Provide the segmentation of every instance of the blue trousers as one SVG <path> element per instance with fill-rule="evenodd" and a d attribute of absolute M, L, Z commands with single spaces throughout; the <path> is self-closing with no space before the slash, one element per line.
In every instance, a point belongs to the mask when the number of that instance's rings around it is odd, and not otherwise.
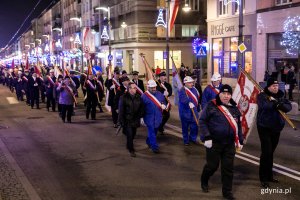
<path fill-rule="evenodd" d="M 158 143 L 157 145 L 156 137 L 158 130 L 159 129 L 152 126 L 147 126 L 148 132 L 148 136 L 146 140 L 147 145 L 153 150 L 158 150 L 159 148 Z"/>
<path fill-rule="evenodd" d="M 183 140 L 184 144 L 189 144 L 190 141 L 194 141 L 195 142 L 197 138 L 198 134 L 198 127 L 196 123 L 192 118 L 192 120 L 188 120 L 184 118 L 181 118 L 182 130 Z M 189 129 L 190 127 L 190 134 L 188 133 Z"/>

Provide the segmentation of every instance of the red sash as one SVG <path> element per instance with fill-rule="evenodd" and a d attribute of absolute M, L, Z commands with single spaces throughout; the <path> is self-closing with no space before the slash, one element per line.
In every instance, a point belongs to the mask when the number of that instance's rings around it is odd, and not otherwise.
<path fill-rule="evenodd" d="M 219 94 L 219 90 L 214 87 L 210 84 L 211 85 L 208 85 L 215 94 Z"/>
<path fill-rule="evenodd" d="M 94 90 L 96 90 L 96 87 L 89 81 L 91 80 L 87 80 L 87 82 L 90 88 Z"/>
<path fill-rule="evenodd" d="M 237 123 L 234 119 L 230 112 L 229 111 L 225 106 L 217 105 L 215 98 L 213 101 L 212 99 L 212 101 L 217 107 L 224 115 L 229 123 L 231 127 L 234 131 L 235 135 L 235 144 L 237 148 L 240 148 L 241 144 L 240 146 L 238 132 L 238 127 Z"/>
<path fill-rule="evenodd" d="M 138 87 L 138 83 L 137 85 L 133 80 L 132 83 L 136 84 L 137 88 L 137 92 L 141 95 L 143 94 L 143 91 Z"/>
<path fill-rule="evenodd" d="M 27 83 L 28 81 L 28 79 L 24 76 L 21 78 L 26 81 Z"/>
<path fill-rule="evenodd" d="M 188 97 L 190 97 L 193 101 L 196 107 L 197 105 L 198 107 L 198 97 L 197 99 L 196 95 L 194 95 L 190 89 L 186 87 L 185 86 L 186 95 L 187 93 Z"/>
<path fill-rule="evenodd" d="M 160 110 L 162 111 L 161 104 L 162 103 L 158 101 L 157 98 L 148 91 L 147 90 L 144 94 L 156 105 L 159 109 Z"/>
<path fill-rule="evenodd" d="M 55 86 L 55 84 L 51 77 L 48 75 L 47 74 L 47 78 L 50 83 L 54 86 Z"/>

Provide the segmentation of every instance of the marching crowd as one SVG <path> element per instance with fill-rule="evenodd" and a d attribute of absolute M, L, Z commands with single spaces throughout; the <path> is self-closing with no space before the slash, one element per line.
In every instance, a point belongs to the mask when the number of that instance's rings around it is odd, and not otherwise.
<path fill-rule="evenodd" d="M 18 100 L 23 101 L 25 96 L 27 105 L 34 108 L 40 109 L 40 101 L 45 102 L 47 110 L 55 112 L 56 108 L 63 122 L 71 123 L 74 113 L 73 106 L 77 103 L 78 91 L 81 86 L 84 97 L 84 104 L 86 108 L 86 119 L 96 120 L 96 108 L 103 112 L 101 104 L 106 94 L 107 104 L 111 108 L 113 127 L 118 128 L 122 127 L 123 131 L 127 138 L 127 149 L 132 157 L 136 156 L 133 142 L 138 128 L 142 124 L 146 125 L 148 133 L 146 143 L 153 153 L 159 153 L 159 145 L 156 139 L 158 132 L 164 134 L 164 127 L 169 118 L 172 107 L 169 97 L 175 93 L 177 97 L 179 114 L 182 126 L 183 146 L 189 146 L 191 142 L 197 144 L 198 133 L 201 133 L 200 138 L 206 148 L 206 163 L 203 169 L 201 179 L 201 185 L 203 192 L 209 192 L 208 180 L 218 168 L 221 161 L 222 191 L 223 197 L 227 199 L 234 199 L 232 192 L 233 166 L 236 149 L 241 150 L 243 146 L 243 138 L 241 122 L 241 114 L 236 104 L 231 97 L 233 92 L 231 86 L 222 83 L 222 78 L 220 74 L 216 73 L 212 75 L 210 84 L 202 92 L 200 83 L 196 88 L 195 77 L 187 76 L 182 76 L 183 87 L 179 89 L 173 88 L 167 81 L 166 73 L 163 71 L 158 74 L 157 80 L 148 80 L 145 89 L 143 81 L 139 79 L 139 72 L 133 71 L 131 80 L 124 69 L 121 73 L 118 67 L 114 69 L 112 77 L 104 81 L 100 70 L 94 76 L 87 67 L 78 79 L 74 71 L 57 73 L 60 69 L 50 67 L 44 68 L 44 77 L 36 67 L 29 69 L 23 67 L 12 69 L 2 67 L 0 71 L 0 81 L 16 94 Z M 279 182 L 273 176 L 272 170 L 273 160 L 273 155 L 279 140 L 280 132 L 284 126 L 284 120 L 278 111 L 288 112 L 291 108 L 291 104 L 278 89 L 278 81 L 270 78 L 264 92 L 258 95 L 258 112 L 257 121 L 258 131 L 261 141 L 261 147 L 262 151 L 260 163 L 260 171 L 259 175 L 262 187 L 269 187 L 269 182 Z"/>

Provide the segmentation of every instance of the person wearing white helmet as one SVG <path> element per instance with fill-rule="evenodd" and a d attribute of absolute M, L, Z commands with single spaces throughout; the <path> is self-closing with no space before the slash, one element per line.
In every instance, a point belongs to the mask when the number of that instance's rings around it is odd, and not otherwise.
<path fill-rule="evenodd" d="M 185 86 L 181 88 L 178 93 L 179 97 L 179 114 L 181 121 L 182 128 L 183 142 L 185 146 L 188 146 L 191 142 L 197 145 L 198 127 L 197 123 L 195 120 L 198 120 L 198 112 L 200 111 L 200 107 L 198 102 L 200 97 L 200 95 L 196 88 L 194 86 L 194 79 L 189 76 L 186 76 L 183 81 Z M 193 112 L 195 113 L 196 117 L 196 119 L 194 117 Z M 189 135 L 189 131 L 190 129 L 190 133 Z"/>
<path fill-rule="evenodd" d="M 222 88 L 222 82 L 221 84 L 222 79 L 221 75 L 218 73 L 214 73 L 211 78 L 211 84 L 208 85 L 204 90 L 202 94 L 202 99 L 201 106 L 203 110 L 207 103 L 213 99 L 215 99 L 216 95 L 219 93 L 221 86 Z"/>
<path fill-rule="evenodd" d="M 147 84 L 147 88 L 148 90 L 142 95 L 142 99 L 144 104 L 144 115 L 143 120 L 147 127 L 148 135 L 146 142 L 149 148 L 155 153 L 159 153 L 159 147 L 156 140 L 156 136 L 158 131 L 158 129 L 162 121 L 162 113 L 167 107 L 166 108 L 166 103 L 164 95 L 160 92 L 156 90 L 157 85 L 155 81 L 153 80 L 149 80 Z"/>

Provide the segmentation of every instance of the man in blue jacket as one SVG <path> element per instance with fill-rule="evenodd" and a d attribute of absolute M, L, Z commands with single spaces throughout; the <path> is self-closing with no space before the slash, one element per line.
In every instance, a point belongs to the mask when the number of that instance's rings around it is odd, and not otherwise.
<path fill-rule="evenodd" d="M 184 145 L 188 146 L 190 142 L 196 144 L 196 141 L 198 133 L 198 126 L 196 121 L 195 120 L 198 120 L 198 113 L 200 110 L 198 102 L 199 98 L 199 94 L 197 90 L 194 86 L 194 80 L 190 76 L 186 76 L 184 79 L 184 85 L 178 93 L 179 95 L 179 113 L 181 121 L 182 128 L 182 132 Z M 189 136 L 188 130 L 190 127 L 190 134 Z M 192 110 L 194 111 L 196 118 L 194 116 Z"/>
<path fill-rule="evenodd" d="M 204 108 L 207 104 L 208 103 L 213 99 L 215 99 L 216 95 L 218 94 L 220 89 L 222 86 L 221 79 L 222 81 L 221 75 L 219 73 L 215 73 L 211 78 L 211 84 L 208 85 L 204 90 L 202 94 L 202 98 L 201 107 L 203 110 Z"/>
<path fill-rule="evenodd" d="M 207 162 L 204 167 L 201 178 L 201 185 L 203 192 L 209 192 L 208 183 L 209 179 L 215 172 L 218 168 L 220 160 L 221 162 L 222 190 L 223 196 L 226 199 L 234 199 L 232 192 L 233 172 L 233 166 L 236 148 L 242 149 L 243 139 L 241 123 L 240 118 L 241 114 L 232 98 L 232 88 L 226 84 L 221 88 L 219 93 L 214 100 L 210 101 L 201 113 L 199 124 L 201 133 L 205 141 L 204 145 L 206 148 L 206 160 Z"/>
<path fill-rule="evenodd" d="M 292 107 L 290 102 L 284 98 L 284 93 L 279 89 L 279 85 L 277 80 L 273 78 L 269 78 L 267 82 L 266 88 L 264 88 L 264 92 L 260 93 L 257 98 L 258 109 L 257 118 L 257 128 L 259 136 L 261 143 L 261 152 L 259 172 L 259 177 L 263 188 L 269 188 L 269 182 L 279 183 L 279 181 L 273 177 L 273 171 L 272 173 L 273 163 L 273 155 L 279 141 L 281 131 L 284 127 L 285 121 L 279 112 L 279 110 L 285 113 L 291 111 Z"/>
<path fill-rule="evenodd" d="M 146 142 L 150 149 L 151 148 L 154 153 L 159 153 L 159 147 L 156 140 L 156 136 L 158 131 L 158 129 L 162 121 L 162 113 L 166 108 L 166 102 L 164 96 L 161 92 L 157 91 L 156 90 L 157 85 L 155 81 L 153 80 L 149 80 L 147 84 L 148 89 L 142 96 L 142 100 L 144 104 L 144 123 L 146 124 L 148 131 L 148 136 Z"/>

